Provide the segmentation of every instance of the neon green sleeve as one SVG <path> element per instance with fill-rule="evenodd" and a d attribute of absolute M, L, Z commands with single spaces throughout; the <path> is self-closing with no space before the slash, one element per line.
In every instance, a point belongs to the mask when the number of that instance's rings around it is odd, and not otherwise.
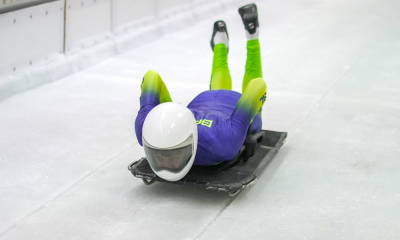
<path fill-rule="evenodd" d="M 141 87 L 141 105 L 149 103 L 149 101 L 154 104 L 154 103 L 158 104 L 166 102 L 172 102 L 169 92 L 165 84 L 160 76 L 156 71 L 152 70 L 150 70 L 145 74 Z"/>
<path fill-rule="evenodd" d="M 248 82 L 248 83 L 244 92 L 236 105 L 231 118 L 233 120 L 235 119 L 239 121 L 245 122 L 250 124 L 258 112 L 261 112 L 261 109 L 266 99 L 266 95 L 267 87 L 265 81 L 261 78 L 257 78 Z"/>

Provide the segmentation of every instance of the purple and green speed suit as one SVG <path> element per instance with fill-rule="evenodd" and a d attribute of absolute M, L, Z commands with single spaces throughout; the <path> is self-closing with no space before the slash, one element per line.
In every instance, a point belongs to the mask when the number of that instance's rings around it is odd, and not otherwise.
<path fill-rule="evenodd" d="M 232 84 L 227 62 L 227 48 L 223 43 L 215 45 L 213 62 L 212 75 L 210 86 L 211 90 L 201 93 L 192 100 L 187 107 L 191 110 L 197 122 L 198 130 L 198 145 L 194 165 L 212 165 L 224 161 L 230 160 L 234 158 L 242 146 L 249 128 L 253 134 L 261 131 L 262 123 L 260 114 L 263 105 L 266 99 L 266 85 L 262 77 L 260 50 L 259 42 L 257 39 L 247 41 L 247 58 L 244 78 L 242 88 L 242 94 L 231 90 Z M 151 70 L 145 74 L 141 88 L 140 109 L 135 123 L 136 135 L 139 143 L 143 146 L 142 139 L 142 127 L 148 113 L 156 106 L 161 103 L 172 101 L 167 88 L 163 81 L 157 72 Z"/>

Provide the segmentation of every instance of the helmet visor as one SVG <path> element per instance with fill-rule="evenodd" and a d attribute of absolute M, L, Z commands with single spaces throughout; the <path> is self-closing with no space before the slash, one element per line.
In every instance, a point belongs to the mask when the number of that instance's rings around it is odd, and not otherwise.
<path fill-rule="evenodd" d="M 163 149 L 152 146 L 144 139 L 143 144 L 145 152 L 147 159 L 152 167 L 154 171 L 167 170 L 171 172 L 176 173 L 180 172 L 188 163 L 192 156 L 193 152 L 193 138 L 192 134 L 189 138 L 180 144 L 170 148 Z"/>

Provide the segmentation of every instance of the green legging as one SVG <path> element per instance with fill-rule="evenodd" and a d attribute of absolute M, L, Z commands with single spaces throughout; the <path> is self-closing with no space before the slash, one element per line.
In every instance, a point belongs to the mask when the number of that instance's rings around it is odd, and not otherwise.
<path fill-rule="evenodd" d="M 210 90 L 216 90 L 221 89 L 232 90 L 232 85 L 231 78 L 227 62 L 227 57 L 228 55 L 226 45 L 221 43 L 214 46 L 214 53 L 212 71 L 212 75 L 210 85 Z M 258 78 L 262 78 L 262 71 L 260 51 L 260 45 L 258 39 L 247 41 L 247 58 L 246 63 L 245 72 L 242 85 L 242 93 L 244 93 L 247 85 L 252 80 Z"/>
<path fill-rule="evenodd" d="M 260 49 L 258 40 L 252 40 L 247 42 L 247 58 L 244 78 L 242 88 L 242 95 L 237 103 L 233 115 L 237 112 L 244 112 L 250 116 L 250 123 L 252 122 L 257 113 L 261 113 L 263 105 L 266 99 L 266 95 L 267 87 L 265 82 L 262 78 Z M 209 89 L 214 90 L 222 89 L 231 90 L 232 88 L 231 78 L 227 63 L 227 47 L 223 44 L 217 44 L 214 48 L 214 57 L 213 62 L 212 77 Z M 141 87 L 141 99 L 148 94 L 153 95 L 158 99 L 159 103 L 167 102 L 171 102 L 172 100 L 165 84 L 157 72 L 150 70 L 145 75 Z"/>

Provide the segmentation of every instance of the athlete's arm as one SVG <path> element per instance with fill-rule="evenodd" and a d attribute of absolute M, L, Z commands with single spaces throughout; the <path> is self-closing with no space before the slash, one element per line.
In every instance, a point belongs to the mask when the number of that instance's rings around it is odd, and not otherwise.
<path fill-rule="evenodd" d="M 266 99 L 266 93 L 267 87 L 265 81 L 261 78 L 255 78 L 248 83 L 244 92 L 238 102 L 231 116 L 231 126 L 234 134 L 236 134 L 238 138 L 245 138 L 248 129 L 255 116 L 260 112 L 263 105 Z"/>
<path fill-rule="evenodd" d="M 141 85 L 140 108 L 135 123 L 135 127 L 137 139 L 140 145 L 142 145 L 142 128 L 145 120 L 149 112 L 156 106 L 161 103 L 168 102 L 172 102 L 172 100 L 165 84 L 161 78 L 158 73 L 153 70 L 149 70 L 144 76 L 143 81 Z"/>

